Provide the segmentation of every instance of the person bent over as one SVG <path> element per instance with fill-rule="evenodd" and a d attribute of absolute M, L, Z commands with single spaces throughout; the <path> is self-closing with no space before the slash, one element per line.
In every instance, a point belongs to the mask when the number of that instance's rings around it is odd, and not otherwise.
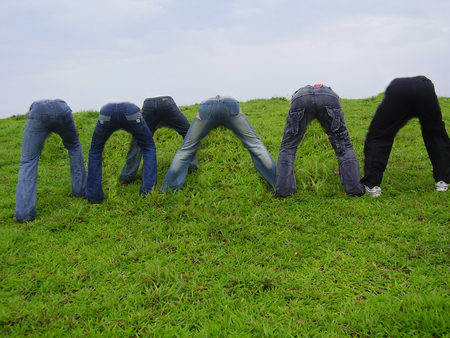
<path fill-rule="evenodd" d="M 85 194 L 86 180 L 86 173 L 81 145 L 70 107 L 62 100 L 56 99 L 54 100 L 44 100 L 36 101 L 30 106 L 24 131 L 21 153 L 21 159 L 17 184 L 16 195 L 16 208 L 14 214 L 14 220 L 21 222 L 25 222 L 32 221 L 36 215 L 38 160 L 47 136 L 52 132 L 57 133 L 61 138 L 65 148 L 68 150 L 70 161 L 70 168 L 71 186 L 73 195 L 77 197 L 83 197 Z"/>
<path fill-rule="evenodd" d="M 189 129 L 190 125 L 189 121 L 176 104 L 172 97 L 168 96 L 159 96 L 145 99 L 142 109 L 142 114 L 153 136 L 157 129 L 164 127 L 172 128 L 184 139 Z M 133 138 L 127 155 L 126 162 L 120 175 L 119 179 L 122 184 L 126 185 L 133 181 L 138 171 L 142 156 L 142 152 L 137 144 L 136 140 Z M 190 162 L 188 171 L 192 172 L 197 170 L 197 155 L 194 154 Z"/>
<path fill-rule="evenodd" d="M 122 129 L 130 133 L 136 141 L 143 155 L 142 184 L 140 188 L 140 194 L 144 195 L 151 191 L 156 183 L 157 179 L 157 170 L 156 149 L 151 132 L 141 114 L 139 107 L 130 102 L 121 102 L 117 103 L 108 103 L 101 108 L 97 123 L 92 138 L 91 146 L 89 154 L 88 173 L 86 192 L 86 196 L 91 204 L 100 204 L 104 199 L 104 195 L 102 187 L 102 154 L 106 142 L 113 132 L 117 130 Z"/>
<path fill-rule="evenodd" d="M 237 137 L 241 140 L 244 146 L 249 152 L 256 168 L 269 184 L 273 188 L 275 184 L 276 170 L 276 166 L 270 154 L 252 127 L 246 116 L 243 114 L 238 101 L 231 97 L 218 95 L 201 103 L 196 116 L 180 148 L 175 155 L 167 173 L 161 189 L 163 191 L 174 191 L 181 188 L 184 182 L 188 169 L 190 161 L 200 144 L 200 142 L 211 130 L 220 125 L 232 130 Z"/>
<path fill-rule="evenodd" d="M 296 182 L 294 168 L 294 163 L 297 149 L 306 131 L 307 127 L 314 118 L 318 120 L 326 132 L 337 157 L 340 171 L 340 177 L 346 193 L 353 195 L 363 195 L 364 189 L 360 181 L 361 177 L 359 165 L 349 135 L 338 95 L 329 87 L 320 84 L 313 86 L 308 85 L 299 89 L 293 94 L 278 157 L 276 184 L 276 197 L 286 197 L 296 191 Z"/>
<path fill-rule="evenodd" d="M 381 196 L 381 184 L 384 172 L 386 168 L 394 139 L 397 133 L 411 118 L 418 117 L 421 127 L 422 135 L 433 169 L 433 174 L 436 191 L 447 191 L 450 178 L 450 140 L 446 130 L 438 100 L 433 83 L 423 75 L 414 77 L 397 78 L 392 81 L 386 89 L 384 98 L 378 107 L 372 120 L 365 140 L 364 153 L 365 157 L 364 176 L 361 181 L 365 186 L 366 191 L 373 197 Z"/>

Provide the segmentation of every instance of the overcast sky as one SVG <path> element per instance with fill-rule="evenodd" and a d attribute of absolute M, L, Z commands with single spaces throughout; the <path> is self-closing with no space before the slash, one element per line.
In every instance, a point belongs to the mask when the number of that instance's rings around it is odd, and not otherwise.
<path fill-rule="evenodd" d="M 146 97 L 170 94 L 179 105 L 195 104 L 218 94 L 232 96 L 241 101 L 278 96 L 289 97 L 298 88 L 308 84 L 323 83 L 329 85 L 343 98 L 362 98 L 378 95 L 396 77 L 426 75 L 433 81 L 439 96 L 450 96 L 450 0 L 231 0 L 225 1 L 204 0 L 0 0 L 0 118 L 26 113 L 33 100 L 63 98 L 74 111 L 98 110 L 107 102 L 130 101 L 140 106 Z"/>

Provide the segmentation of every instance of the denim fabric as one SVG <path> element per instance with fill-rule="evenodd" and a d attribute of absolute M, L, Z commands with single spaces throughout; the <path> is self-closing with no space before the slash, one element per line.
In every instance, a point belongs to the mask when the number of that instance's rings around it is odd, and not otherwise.
<path fill-rule="evenodd" d="M 377 109 L 369 127 L 364 148 L 365 159 L 364 176 L 361 182 L 371 188 L 381 185 L 384 172 L 386 168 L 395 137 L 398 132 L 410 119 L 417 117 L 421 125 L 423 140 L 433 167 L 433 176 L 436 182 L 441 181 L 450 182 L 450 140 L 446 130 L 438 100 L 433 83 L 423 75 L 409 78 L 398 78 L 393 80 L 386 89 L 385 96 Z"/>
<path fill-rule="evenodd" d="M 152 134 L 154 134 L 156 130 L 162 127 L 167 127 L 172 128 L 184 139 L 189 129 L 190 124 L 185 115 L 184 116 L 171 96 L 162 96 L 161 97 L 147 98 L 144 102 L 142 109 L 142 114 Z M 126 162 L 120 175 L 120 180 L 124 180 L 131 182 L 135 177 L 138 171 L 142 156 L 142 152 L 138 146 L 136 140 L 133 138 L 127 155 Z M 197 156 L 195 153 L 190 162 L 189 169 L 194 170 L 198 169 L 197 166 Z"/>
<path fill-rule="evenodd" d="M 16 207 L 14 215 L 17 221 L 25 221 L 33 219 L 36 214 L 37 182 L 38 162 L 46 137 L 52 132 L 57 133 L 62 139 L 63 143 L 69 154 L 70 160 L 70 171 L 72 190 L 73 195 L 77 197 L 81 197 L 85 195 L 86 179 L 86 173 L 81 145 L 79 141 L 78 133 L 73 119 L 72 112 L 68 105 L 62 100 L 57 99 L 55 100 L 43 100 L 34 102 L 31 106 L 28 115 L 28 119 L 24 130 L 21 154 L 21 160 L 17 184 L 16 197 Z"/>
<path fill-rule="evenodd" d="M 185 138 L 181 147 L 177 152 L 171 164 L 161 188 L 162 191 L 177 190 L 181 188 L 185 179 L 190 159 L 200 145 L 200 141 L 214 128 L 221 125 L 233 131 L 236 136 L 240 138 L 244 146 L 249 152 L 256 168 L 266 180 L 272 189 L 275 186 L 276 166 L 270 154 L 254 130 L 246 117 L 242 112 L 238 102 L 233 98 L 226 96 L 218 96 L 202 102 L 199 108 L 198 113 L 191 126 Z"/>
<path fill-rule="evenodd" d="M 324 129 L 334 150 L 337 157 L 340 170 L 341 183 L 343 184 L 346 193 L 353 195 L 361 195 L 363 192 L 363 186 L 359 182 L 361 177 L 359 165 L 348 132 L 344 116 L 339 99 L 338 95 L 332 91 L 330 87 L 324 86 L 307 86 L 301 88 L 294 93 L 287 119 L 278 157 L 276 187 L 276 195 L 280 197 L 286 197 L 296 191 L 296 182 L 294 170 L 294 163 L 297 149 L 306 131 L 307 127 L 312 120 L 316 118 Z"/>
<path fill-rule="evenodd" d="M 104 200 L 104 195 L 102 187 L 102 155 L 105 144 L 112 133 L 118 129 L 122 129 L 130 133 L 136 141 L 142 151 L 143 155 L 142 184 L 140 188 L 140 194 L 145 194 L 151 191 L 157 180 L 157 172 L 156 149 L 151 132 L 141 114 L 138 106 L 128 102 L 123 102 L 119 103 L 109 103 L 102 107 L 99 116 L 92 138 L 91 146 L 89 154 L 88 175 L 86 191 L 86 196 L 91 203 L 100 203 Z"/>

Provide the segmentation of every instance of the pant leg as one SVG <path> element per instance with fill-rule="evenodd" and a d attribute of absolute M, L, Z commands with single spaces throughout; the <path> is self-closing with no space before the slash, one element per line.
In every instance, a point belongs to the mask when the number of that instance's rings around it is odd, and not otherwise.
<path fill-rule="evenodd" d="M 167 104 L 167 109 L 164 109 L 159 115 L 160 120 L 164 122 L 168 126 L 176 131 L 184 140 L 188 131 L 190 127 L 190 123 L 186 117 L 175 103 L 171 97 Z M 189 164 L 189 169 L 194 170 L 198 169 L 197 164 L 198 161 L 196 151 L 192 157 Z"/>
<path fill-rule="evenodd" d="M 349 135 L 345 120 L 344 113 L 342 109 L 338 98 L 332 96 L 322 95 L 322 105 L 318 108 L 317 117 L 322 126 L 326 132 L 337 157 L 339 166 L 341 182 L 344 187 L 346 193 L 353 195 L 362 195 L 364 190 L 363 186 L 360 182 L 361 178 L 361 174 L 359 164 L 352 144 Z"/>
<path fill-rule="evenodd" d="M 142 152 L 138 144 L 134 138 L 132 138 L 129 151 L 128 151 L 125 164 L 119 177 L 120 180 L 125 180 L 129 182 L 133 181 L 139 169 L 140 164 L 142 159 Z M 144 101 L 142 109 L 142 115 L 153 137 L 154 132 L 157 130 L 157 126 L 161 120 L 159 116 L 156 112 L 157 108 L 157 98 L 149 98 Z"/>
<path fill-rule="evenodd" d="M 141 122 L 129 121 L 132 127 L 129 131 L 133 136 L 136 141 L 137 146 L 139 147 L 142 154 L 143 159 L 142 178 L 142 183 L 140 189 L 140 194 L 146 194 L 150 192 L 156 184 L 157 180 L 157 166 L 156 147 L 150 130 L 146 124 L 143 118 Z"/>
<path fill-rule="evenodd" d="M 131 133 L 142 153 L 143 157 L 142 182 L 140 189 L 140 194 L 143 195 L 149 193 L 153 188 L 157 181 L 157 167 L 156 148 L 152 134 L 141 113 L 139 107 L 129 102 L 123 102 L 117 104 L 119 123 L 119 127 Z"/>
<path fill-rule="evenodd" d="M 365 161 L 364 172 L 364 176 L 361 180 L 361 183 L 371 188 L 375 186 L 380 186 L 382 181 L 383 175 L 387 165 L 394 139 L 397 133 L 407 122 L 411 116 L 410 109 L 404 101 L 403 96 L 399 94 L 399 85 L 394 80 L 387 89 L 383 100 L 378 107 L 370 124 L 366 138 L 364 148 Z"/>
<path fill-rule="evenodd" d="M 79 137 L 71 111 L 69 107 L 66 105 L 59 109 L 63 110 L 59 112 L 56 125 L 54 130 L 62 139 L 64 145 L 68 152 L 70 160 L 70 171 L 72 190 L 73 195 L 77 197 L 81 197 L 85 196 L 85 191 L 87 179 L 86 170 L 84 165 L 84 161 L 81 144 L 79 140 Z"/>
<path fill-rule="evenodd" d="M 142 157 L 142 152 L 134 138 L 132 138 L 129 150 L 126 158 L 126 162 L 123 168 L 119 177 L 120 180 L 124 180 L 129 182 L 133 181 L 139 169 Z"/>
<path fill-rule="evenodd" d="M 421 122 L 422 128 L 422 136 L 431 162 L 433 167 L 433 177 L 435 182 L 444 181 L 449 184 L 450 180 L 450 140 L 445 127 L 445 123 L 442 121 L 440 128 L 434 131 L 427 128 L 425 123 Z"/>
<path fill-rule="evenodd" d="M 238 115 L 234 116 L 232 114 L 227 118 L 222 119 L 223 125 L 234 132 L 234 133 L 242 142 L 245 148 L 249 151 L 255 167 L 258 171 L 267 181 L 271 189 L 275 188 L 276 180 L 276 165 L 269 152 L 252 127 L 246 116 L 239 110 Z"/>
<path fill-rule="evenodd" d="M 292 105 L 286 119 L 285 127 L 280 147 L 277 164 L 276 187 L 276 196 L 281 197 L 286 197 L 292 194 L 296 191 L 296 182 L 294 166 L 297 149 L 305 134 L 307 127 L 315 116 L 314 111 L 307 111 L 303 105 Z"/>
<path fill-rule="evenodd" d="M 450 182 L 450 140 L 446 130 L 438 100 L 432 83 L 428 78 L 416 78 L 417 83 L 415 87 L 416 93 L 420 103 L 417 107 L 417 113 L 421 126 L 423 139 L 433 167 L 433 176 L 436 182 L 441 181 Z"/>
<path fill-rule="evenodd" d="M 218 123 L 216 119 L 211 117 L 207 118 L 201 118 L 197 115 L 190 127 L 189 131 L 188 131 L 180 148 L 175 155 L 172 161 L 161 188 L 161 191 L 167 192 L 168 190 L 174 191 L 179 189 L 183 186 L 192 156 L 196 151 L 200 144 L 200 142 Z"/>
<path fill-rule="evenodd" d="M 16 192 L 16 208 L 14 214 L 15 218 L 19 221 L 23 221 L 32 220 L 36 215 L 37 184 L 38 166 L 38 161 L 46 138 L 50 132 L 48 125 L 47 116 L 42 116 L 38 113 L 36 113 L 31 110 L 28 116 L 28 120 L 25 126 L 21 150 L 21 160 L 19 170 Z"/>
<path fill-rule="evenodd" d="M 93 134 L 89 153 L 87 182 L 85 192 L 86 197 L 90 203 L 96 204 L 101 203 L 104 199 L 104 193 L 102 187 L 102 155 L 106 142 L 114 130 L 111 127 L 110 115 L 102 115 L 102 111 L 101 111 Z"/>

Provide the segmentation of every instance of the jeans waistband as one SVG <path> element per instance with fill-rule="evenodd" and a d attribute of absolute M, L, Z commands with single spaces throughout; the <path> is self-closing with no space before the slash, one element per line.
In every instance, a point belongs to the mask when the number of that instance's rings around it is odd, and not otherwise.
<path fill-rule="evenodd" d="M 216 97 L 210 98 L 201 102 L 200 104 L 202 105 L 207 104 L 213 104 L 219 102 L 235 102 L 239 104 L 239 101 L 230 96 L 225 96 L 217 95 Z"/>
<path fill-rule="evenodd" d="M 313 86 L 309 85 L 300 88 L 296 91 L 294 92 L 292 96 L 292 100 L 298 97 L 308 95 L 315 95 L 313 94 L 321 95 L 319 94 L 325 95 L 329 95 L 338 98 L 340 97 L 329 87 L 324 85 L 317 86 L 319 85 Z"/>
<path fill-rule="evenodd" d="M 157 96 L 159 97 L 155 97 L 147 98 L 144 100 L 144 102 L 149 101 L 158 100 L 167 101 L 172 100 L 174 99 L 170 96 Z"/>

